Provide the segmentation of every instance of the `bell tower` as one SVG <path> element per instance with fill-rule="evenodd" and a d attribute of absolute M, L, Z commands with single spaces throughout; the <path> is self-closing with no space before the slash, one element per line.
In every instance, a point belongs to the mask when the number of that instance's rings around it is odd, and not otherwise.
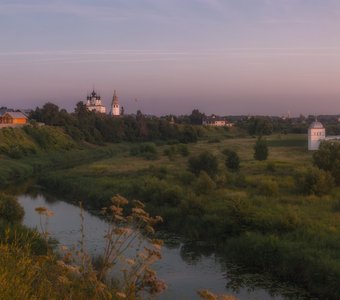
<path fill-rule="evenodd" d="M 114 93 L 112 101 L 110 115 L 113 116 L 118 116 L 120 115 L 120 111 L 118 97 L 115 89 L 114 92 Z"/>

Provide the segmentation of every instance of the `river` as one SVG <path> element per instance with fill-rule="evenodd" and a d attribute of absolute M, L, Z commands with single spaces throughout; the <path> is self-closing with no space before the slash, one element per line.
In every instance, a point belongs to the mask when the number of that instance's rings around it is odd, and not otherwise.
<path fill-rule="evenodd" d="M 165 239 L 165 244 L 162 249 L 162 259 L 153 265 L 153 269 L 157 270 L 158 277 L 165 281 L 168 287 L 164 293 L 156 298 L 160 300 L 185 299 L 198 299 L 197 290 L 204 289 L 208 289 L 215 293 L 233 295 L 238 299 L 243 300 L 273 300 L 296 299 L 309 299 L 293 290 L 293 292 L 274 283 L 270 284 L 268 289 L 261 288 L 252 283 L 240 284 L 230 286 L 230 281 L 233 276 L 231 271 L 213 251 L 203 251 L 182 242 L 177 238 L 172 236 Z M 54 216 L 49 218 L 46 225 L 53 238 L 57 239 L 61 245 L 71 246 L 77 244 L 80 238 L 80 228 L 81 220 L 79 207 L 58 199 L 39 192 L 32 193 L 24 193 L 18 196 L 19 203 L 24 207 L 25 213 L 23 223 L 30 228 L 39 228 L 40 216 L 35 212 L 35 208 L 43 206 L 54 212 Z M 85 240 L 86 246 L 91 255 L 96 255 L 100 254 L 104 241 L 103 236 L 107 227 L 107 223 L 100 218 L 85 211 L 84 214 Z M 233 282 L 242 282 L 241 278 L 234 278 Z M 276 291 L 285 290 L 281 295 Z"/>

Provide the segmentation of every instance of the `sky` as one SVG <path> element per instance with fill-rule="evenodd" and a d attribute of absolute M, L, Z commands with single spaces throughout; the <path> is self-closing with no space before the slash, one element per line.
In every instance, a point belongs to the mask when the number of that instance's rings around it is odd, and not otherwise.
<path fill-rule="evenodd" d="M 85 100 L 88 93 L 94 88 L 102 97 L 105 106 L 109 107 L 115 88 L 126 113 L 135 113 L 138 108 L 144 113 L 160 115 L 189 113 L 196 108 L 207 114 L 232 115 L 244 114 L 283 115 L 289 111 L 293 115 L 306 114 L 340 114 L 340 0 L 91 0 L 0 0 L 0 106 L 19 108 L 34 108 L 42 105 L 48 101 L 72 111 L 78 101 Z"/>

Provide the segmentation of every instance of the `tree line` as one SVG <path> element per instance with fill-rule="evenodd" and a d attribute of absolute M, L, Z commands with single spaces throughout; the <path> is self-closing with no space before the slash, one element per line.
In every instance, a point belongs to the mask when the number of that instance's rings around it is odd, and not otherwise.
<path fill-rule="evenodd" d="M 95 144 L 110 143 L 125 141 L 134 142 L 152 141 L 159 140 L 167 141 L 171 140 L 182 143 L 196 142 L 198 138 L 202 133 L 199 127 L 195 127 L 188 124 L 173 124 L 166 118 L 160 118 L 152 116 L 145 116 L 139 111 L 134 115 L 126 115 L 119 117 L 114 117 L 89 111 L 83 102 L 78 102 L 73 113 L 68 113 L 65 109 L 61 109 L 56 105 L 52 103 L 47 103 L 40 108 L 38 107 L 31 113 L 30 119 L 47 125 L 63 127 L 66 133 L 70 135 L 75 141 L 84 141 Z"/>

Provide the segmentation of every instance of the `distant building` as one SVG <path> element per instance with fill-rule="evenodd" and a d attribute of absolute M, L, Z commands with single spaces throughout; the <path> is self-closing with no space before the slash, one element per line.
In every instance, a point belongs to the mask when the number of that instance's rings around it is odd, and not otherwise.
<path fill-rule="evenodd" d="M 13 127 L 20 126 L 24 125 L 28 123 L 28 118 L 26 115 L 19 111 L 14 112 L 12 111 L 8 111 L 0 113 L 0 127 Z"/>
<path fill-rule="evenodd" d="M 203 118 L 202 123 L 203 125 L 210 126 L 215 126 L 220 127 L 224 126 L 227 127 L 231 127 L 234 125 L 224 117 L 220 117 L 213 114 L 213 115 Z"/>
<path fill-rule="evenodd" d="M 86 108 L 90 111 L 92 111 L 100 113 L 106 113 L 106 107 L 102 105 L 101 97 L 93 90 L 91 94 L 88 97 L 87 95 Z"/>
<path fill-rule="evenodd" d="M 116 91 L 115 89 L 114 92 L 114 93 L 111 105 L 110 115 L 113 116 L 120 116 L 121 112 L 120 113 L 120 108 L 118 98 Z M 122 114 L 124 113 L 124 109 L 122 106 Z"/>
<path fill-rule="evenodd" d="M 320 142 L 326 138 L 326 131 L 324 127 L 321 122 L 320 122 L 316 120 L 309 126 L 308 133 L 308 150 L 318 150 L 319 148 Z"/>
<path fill-rule="evenodd" d="M 326 130 L 322 124 L 322 123 L 316 120 L 309 126 L 308 133 L 308 150 L 313 151 L 318 150 L 320 145 L 321 141 L 326 140 L 340 140 L 340 136 L 326 136 Z"/>

